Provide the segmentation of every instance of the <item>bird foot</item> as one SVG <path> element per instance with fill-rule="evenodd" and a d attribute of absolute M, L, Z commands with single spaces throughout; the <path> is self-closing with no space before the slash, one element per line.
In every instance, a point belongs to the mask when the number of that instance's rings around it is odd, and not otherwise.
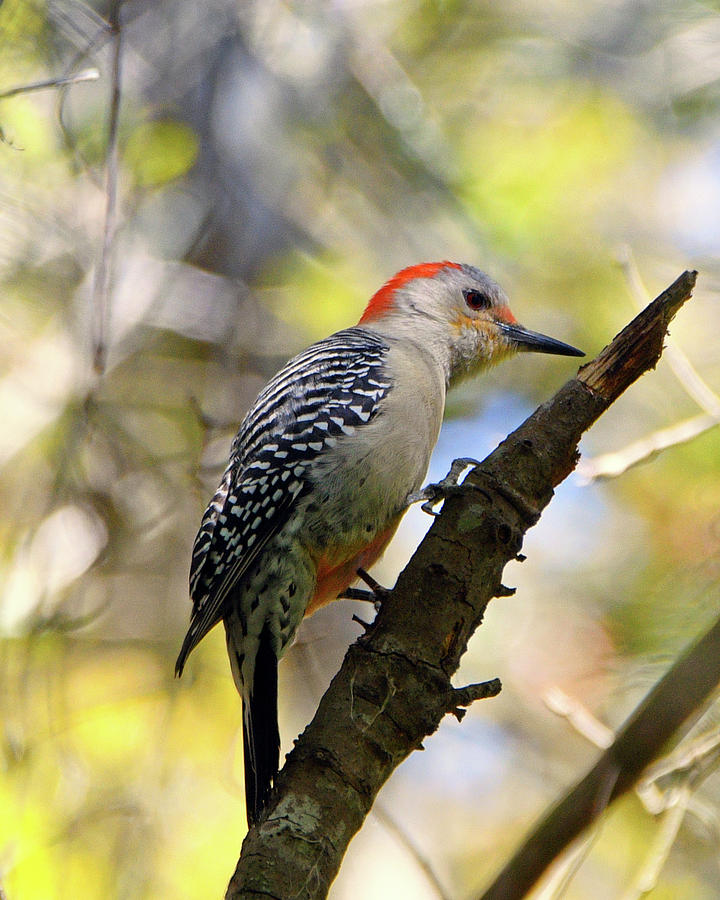
<path fill-rule="evenodd" d="M 383 601 L 390 595 L 391 591 L 380 584 L 362 568 L 358 568 L 357 573 L 358 577 L 368 586 L 369 590 L 354 588 L 348 588 L 341 594 L 339 599 L 350 599 L 373 603 L 376 612 L 379 612 Z"/>
<path fill-rule="evenodd" d="M 373 603 L 373 604 L 377 613 L 378 612 L 381 604 L 376 595 L 373 591 L 362 589 L 348 587 L 337 599 L 347 599 Z"/>
<path fill-rule="evenodd" d="M 465 470 L 480 464 L 477 460 L 470 458 L 459 458 L 454 460 L 448 473 L 440 482 L 428 485 L 420 491 L 410 494 L 407 499 L 408 505 L 423 501 L 421 507 L 423 511 L 433 516 L 438 516 L 440 511 L 435 511 L 433 507 L 448 497 L 458 493 L 463 490 L 463 483 L 459 482 L 460 477 Z"/>

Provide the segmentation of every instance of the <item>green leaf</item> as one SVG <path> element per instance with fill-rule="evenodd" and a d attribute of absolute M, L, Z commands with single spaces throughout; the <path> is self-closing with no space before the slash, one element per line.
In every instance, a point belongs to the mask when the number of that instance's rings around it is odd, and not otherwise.
<path fill-rule="evenodd" d="M 169 120 L 142 123 L 132 133 L 127 142 L 124 154 L 125 165 L 131 170 L 138 185 L 146 187 L 155 186 L 166 183 L 180 177 L 188 172 L 197 158 L 198 146 L 196 135 L 185 123 Z"/>

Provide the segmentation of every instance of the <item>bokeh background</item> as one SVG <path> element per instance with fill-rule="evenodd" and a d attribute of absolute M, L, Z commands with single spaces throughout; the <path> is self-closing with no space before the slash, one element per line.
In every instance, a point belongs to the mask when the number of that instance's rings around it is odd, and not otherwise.
<path fill-rule="evenodd" d="M 349 0 L 297 3 L 279 0 L 133 0 L 110 7 L 71 0 L 5 0 L 0 9 L 0 92 L 95 69 L 98 79 L 0 96 L 0 727 L 0 885 L 7 900 L 222 897 L 244 834 L 239 702 L 230 679 L 221 630 L 214 631 L 193 655 L 182 681 L 173 680 L 173 663 L 188 621 L 187 575 L 191 543 L 240 418 L 267 377 L 307 343 L 356 320 L 370 294 L 397 269 L 413 262 L 447 258 L 478 264 L 503 283 L 521 322 L 595 353 L 631 318 L 646 289 L 654 295 L 687 267 L 701 271 L 695 298 L 671 327 L 674 352 L 615 405 L 583 441 L 584 468 L 570 478 L 526 542 L 527 561 L 505 571 L 517 595 L 494 602 L 463 663 L 458 682 L 501 676 L 502 696 L 475 706 L 462 724 L 449 720 L 389 781 L 332 889 L 332 900 L 475 897 L 548 804 L 589 765 L 607 734 L 588 715 L 615 729 L 678 653 L 718 612 L 720 513 L 720 400 L 720 114 L 720 10 L 716 2 Z M 651 898 L 720 898 L 720 783 L 709 765 L 697 779 L 696 756 L 657 786 L 655 806 L 633 794 L 598 829 L 571 878 L 546 884 L 537 897 L 631 898 L 649 883 Z M 454 393 L 430 475 L 440 477 L 456 454 L 480 457 L 575 372 L 571 360 L 526 355 Z M 308 620 L 281 668 L 281 730 L 285 750 L 307 722 L 357 628 L 352 603 L 339 603 Z M 427 517 L 413 509 L 375 575 L 390 585 L 428 525 Z M 673 445 L 622 474 L 635 442 L 648 439 Z M 712 708 L 685 742 L 716 735 Z M 574 724 L 557 712 L 569 704 Z"/>

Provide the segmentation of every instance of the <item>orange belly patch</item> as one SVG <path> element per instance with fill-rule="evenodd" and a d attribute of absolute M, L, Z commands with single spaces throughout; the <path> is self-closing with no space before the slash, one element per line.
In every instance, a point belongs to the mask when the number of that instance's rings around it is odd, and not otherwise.
<path fill-rule="evenodd" d="M 401 516 L 399 516 L 390 527 L 376 536 L 371 543 L 359 549 L 352 549 L 348 555 L 348 547 L 335 549 L 327 548 L 322 557 L 318 560 L 316 589 L 306 608 L 305 615 L 310 615 L 322 606 L 336 599 L 357 579 L 357 568 L 369 569 L 380 557 L 397 529 Z"/>

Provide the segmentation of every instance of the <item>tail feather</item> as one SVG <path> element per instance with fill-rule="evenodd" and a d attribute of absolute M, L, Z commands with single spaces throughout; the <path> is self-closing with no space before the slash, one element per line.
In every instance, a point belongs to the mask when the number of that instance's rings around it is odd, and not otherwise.
<path fill-rule="evenodd" d="M 252 826 L 257 822 L 268 802 L 274 779 L 278 772 L 280 744 L 277 709 L 278 660 L 273 648 L 270 632 L 266 628 L 261 635 L 255 663 L 252 683 L 249 692 L 243 694 L 243 738 L 246 806 L 248 822 Z"/>
<path fill-rule="evenodd" d="M 190 653 L 194 648 L 198 642 L 192 626 L 188 631 L 185 637 L 175 665 L 175 676 L 179 678 L 182 676 L 185 664 Z"/>

